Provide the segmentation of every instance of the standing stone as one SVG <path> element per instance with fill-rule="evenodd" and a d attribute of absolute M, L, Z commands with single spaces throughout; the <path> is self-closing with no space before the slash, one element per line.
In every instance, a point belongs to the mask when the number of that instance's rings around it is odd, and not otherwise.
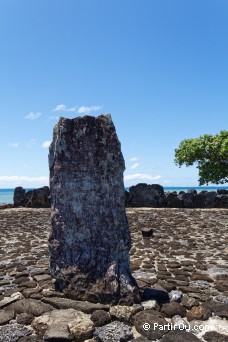
<path fill-rule="evenodd" d="M 24 188 L 19 186 L 15 188 L 14 193 L 13 199 L 15 207 L 16 206 L 24 206 L 25 200 L 25 190 Z"/>
<path fill-rule="evenodd" d="M 87 116 L 71 119 L 61 118 L 55 127 L 49 153 L 50 179 L 50 184 L 52 207 L 52 229 L 49 239 L 50 265 L 51 273 L 56 279 L 55 286 L 57 290 L 61 290 L 70 298 L 95 302 L 131 305 L 140 301 L 139 290 L 135 280 L 130 273 L 129 254 L 131 243 L 129 230 L 125 210 L 125 194 L 123 182 L 123 173 L 125 166 L 116 132 L 110 115 L 101 115 L 97 117 Z"/>

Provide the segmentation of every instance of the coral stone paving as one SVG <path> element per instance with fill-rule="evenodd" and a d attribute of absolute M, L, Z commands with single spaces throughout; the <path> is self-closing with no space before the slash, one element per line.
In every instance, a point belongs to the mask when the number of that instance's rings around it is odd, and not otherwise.
<path fill-rule="evenodd" d="M 80 335 L 81 341 L 94 341 L 98 340 L 105 341 L 110 331 L 115 331 L 115 341 L 146 341 L 153 340 L 153 336 L 158 336 L 156 341 L 164 342 L 174 340 L 197 341 L 228 340 L 228 209 L 216 209 L 130 208 L 126 210 L 131 233 L 132 245 L 130 253 L 131 270 L 141 290 L 148 288 L 165 291 L 169 294 L 170 303 L 148 301 L 130 309 L 125 307 L 120 308 L 66 299 L 64 294 L 53 290 L 53 280 L 49 273 L 48 237 L 50 230 L 50 209 L 10 208 L 0 210 L 0 341 L 34 341 L 62 339 L 65 341 L 78 340 Z M 201 332 L 165 331 L 156 335 L 154 331 L 142 329 L 144 317 L 152 321 L 166 323 L 184 319 L 188 324 L 192 322 L 211 323 L 214 327 L 213 331 Z M 152 238 L 143 238 L 141 230 L 145 228 L 153 229 Z M 76 324 L 80 319 L 88 324 L 87 335 L 82 335 L 84 330 Z M 45 330 L 39 331 L 40 323 L 47 320 L 53 323 Z M 61 315 L 66 318 L 62 325 L 58 323 Z M 98 325 L 96 317 L 104 317 L 103 321 Z M 27 339 L 26 335 L 32 335 Z"/>
<path fill-rule="evenodd" d="M 183 292 L 187 292 L 196 297 L 205 300 L 212 296 L 228 296 L 228 210 L 224 209 L 159 209 L 135 208 L 127 210 L 127 214 L 132 237 L 131 260 L 131 266 L 132 272 L 136 279 L 154 284 L 157 280 L 161 287 L 171 288 L 172 284 Z M 153 228 L 153 237 L 142 239 L 141 228 Z"/>

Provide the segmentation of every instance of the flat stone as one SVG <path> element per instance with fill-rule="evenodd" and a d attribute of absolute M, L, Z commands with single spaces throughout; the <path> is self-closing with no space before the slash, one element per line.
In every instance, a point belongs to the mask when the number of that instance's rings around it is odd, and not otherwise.
<path fill-rule="evenodd" d="M 0 327 L 0 342 L 16 342 L 18 341 L 20 337 L 26 336 L 31 334 L 32 332 L 31 330 L 21 325 L 17 324 L 8 324 Z"/>
<path fill-rule="evenodd" d="M 186 315 L 186 309 L 180 304 L 174 301 L 171 302 L 166 304 L 164 304 L 162 305 L 161 312 L 165 318 L 166 317 L 170 318 L 173 317 L 175 315 L 180 315 L 178 316 L 185 317 Z"/>
<path fill-rule="evenodd" d="M 47 303 L 58 309 L 64 309 L 73 308 L 73 309 L 81 311 L 85 313 L 91 313 L 96 310 L 109 310 L 109 305 L 103 304 L 86 302 L 82 301 L 78 301 L 64 298 L 54 297 L 50 297 L 52 298 L 42 298 L 42 302 Z"/>
<path fill-rule="evenodd" d="M 41 342 L 44 340 L 42 339 L 41 339 L 37 336 L 26 336 L 21 338 L 17 341 L 20 342 Z"/>
<path fill-rule="evenodd" d="M 181 304 L 182 304 L 185 308 L 190 309 L 194 306 L 198 306 L 199 305 L 199 301 L 196 299 L 192 297 L 187 296 L 189 295 L 184 294 L 182 298 Z"/>
<path fill-rule="evenodd" d="M 51 279 L 51 276 L 48 274 L 41 274 L 39 275 L 35 275 L 34 278 L 37 282 L 41 282 L 42 281 Z"/>
<path fill-rule="evenodd" d="M 4 297 L 4 299 L 0 301 L 0 309 L 4 307 L 8 306 L 12 303 L 13 303 L 18 300 L 22 298 L 23 298 L 23 297 L 20 292 L 15 292 L 17 293 L 13 293 L 10 297 Z"/>
<path fill-rule="evenodd" d="M 111 306 L 109 311 L 112 318 L 116 319 L 121 321 L 130 323 L 132 321 L 132 317 L 138 312 L 143 310 L 143 307 L 140 305 L 126 306 L 119 305 L 115 306 Z"/>
<path fill-rule="evenodd" d="M 25 298 L 29 298 L 31 295 L 39 293 L 41 290 L 40 288 L 27 288 L 23 290 L 22 293 Z"/>
<path fill-rule="evenodd" d="M 90 319 L 89 315 L 77 310 L 71 309 L 64 310 L 55 310 L 46 313 L 41 316 L 34 319 L 32 323 L 32 327 L 36 330 L 37 333 L 43 336 L 44 340 L 58 340 L 69 341 L 73 339 L 73 338 L 77 341 L 82 341 L 93 336 L 94 327 L 93 323 Z"/>
<path fill-rule="evenodd" d="M 227 303 L 223 303 L 212 300 L 211 301 L 205 302 L 202 306 L 208 309 L 216 315 L 223 318 L 224 317 L 225 319 L 228 312 L 228 305 Z"/>
<path fill-rule="evenodd" d="M 16 318 L 16 322 L 19 324 L 26 325 L 30 325 L 34 318 L 34 316 L 25 312 L 24 313 L 18 314 L 17 314 Z"/>
<path fill-rule="evenodd" d="M 206 332 L 203 336 L 204 340 L 208 342 L 228 342 L 228 336 L 217 332 L 215 331 L 210 331 Z"/>
<path fill-rule="evenodd" d="M 25 281 L 27 281 L 25 282 L 29 281 L 28 277 L 27 276 L 24 276 L 17 278 L 13 280 L 14 285 L 15 284 L 19 284 Z"/>
<path fill-rule="evenodd" d="M 152 341 L 142 336 L 139 337 L 138 337 L 132 340 L 132 342 L 147 342 Z"/>
<path fill-rule="evenodd" d="M 39 316 L 45 313 L 46 312 L 53 310 L 53 308 L 51 305 L 47 304 L 35 299 L 27 298 L 29 299 L 23 299 L 11 304 L 11 305 L 8 306 L 7 309 L 13 310 L 18 314 L 24 313 L 25 312 L 28 314 L 35 316 Z"/>
<path fill-rule="evenodd" d="M 193 334 L 193 333 L 182 330 L 172 330 L 174 331 L 170 331 L 168 334 L 163 337 L 161 341 L 164 342 L 200 342 L 201 340 Z"/>
<path fill-rule="evenodd" d="M 89 338 L 93 337 L 93 333 L 95 329 L 93 322 L 90 318 L 90 315 L 84 313 L 80 311 L 77 311 L 77 313 L 76 317 L 72 320 L 68 322 L 68 327 L 70 332 L 73 337 L 73 339 L 77 341 L 89 339 Z"/>
<path fill-rule="evenodd" d="M 133 336 L 130 326 L 127 325 L 122 322 L 116 321 L 113 322 L 108 324 L 104 326 L 96 328 L 94 335 L 95 339 L 102 342 L 111 342 L 109 341 L 116 342 L 126 342 L 132 340 Z"/>
<path fill-rule="evenodd" d="M 10 320 L 14 318 L 14 311 L 12 310 L 1 310 L 0 313 L 0 324 L 5 324 L 9 322 Z"/>
<path fill-rule="evenodd" d="M 111 322 L 111 317 L 109 313 L 107 311 L 103 310 L 95 310 L 91 315 L 91 317 L 90 317 L 93 322 L 95 326 L 96 327 L 103 326 Z"/>
<path fill-rule="evenodd" d="M 191 310 L 187 312 L 187 317 L 188 321 L 191 321 L 195 319 L 198 320 L 207 320 L 211 315 L 211 310 L 208 308 L 201 306 L 194 306 L 196 307 L 192 307 Z"/>
<path fill-rule="evenodd" d="M 138 313 L 134 316 L 134 324 L 137 331 L 138 332 L 145 337 L 151 340 L 155 340 L 160 338 L 169 331 L 168 328 L 167 323 L 168 323 L 157 311 L 153 310 L 146 310 Z M 163 327 L 160 330 L 159 327 Z"/>

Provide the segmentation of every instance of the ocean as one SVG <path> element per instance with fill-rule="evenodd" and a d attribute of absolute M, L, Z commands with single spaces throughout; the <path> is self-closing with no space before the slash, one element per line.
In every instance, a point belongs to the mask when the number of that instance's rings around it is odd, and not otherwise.
<path fill-rule="evenodd" d="M 181 191 L 186 191 L 190 189 L 194 189 L 198 192 L 205 190 L 210 191 L 215 191 L 218 189 L 227 189 L 228 191 L 228 187 L 226 186 L 203 186 L 189 187 L 185 186 L 187 187 L 164 187 L 164 191 L 166 192 L 171 191 L 177 191 L 178 194 L 180 190 Z M 0 189 L 0 203 L 13 203 L 13 199 L 14 189 Z M 128 190 L 129 188 L 127 187 L 124 189 Z M 25 189 L 28 190 L 32 190 L 30 189 Z"/>

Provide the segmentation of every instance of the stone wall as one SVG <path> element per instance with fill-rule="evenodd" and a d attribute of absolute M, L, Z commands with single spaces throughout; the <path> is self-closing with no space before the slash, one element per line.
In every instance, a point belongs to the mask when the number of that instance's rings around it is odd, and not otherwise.
<path fill-rule="evenodd" d="M 130 187 L 129 191 L 125 191 L 125 201 L 126 207 L 139 207 L 162 208 L 166 207 L 171 208 L 228 208 L 228 190 L 224 189 L 219 189 L 216 191 L 202 191 L 198 193 L 195 189 L 191 189 L 187 192 L 181 191 L 178 194 L 176 191 L 170 192 L 165 192 L 162 186 L 157 184 L 147 185 L 149 184 L 140 183 L 135 186 Z M 16 187 L 14 193 L 14 206 L 18 207 L 18 206 L 38 208 L 47 208 L 51 207 L 50 200 L 50 192 L 49 187 L 46 186 L 41 188 L 27 191 L 22 187 Z"/>
<path fill-rule="evenodd" d="M 166 207 L 171 208 L 228 208 L 228 190 L 223 189 L 219 189 L 216 191 L 202 191 L 198 193 L 195 189 L 191 189 L 186 192 L 182 191 L 178 193 L 176 191 L 170 192 L 164 192 L 163 186 L 156 184 L 149 185 L 144 183 L 140 183 L 135 186 L 130 187 L 128 191 L 126 191 L 126 207 L 139 207 L 162 208 Z"/>

